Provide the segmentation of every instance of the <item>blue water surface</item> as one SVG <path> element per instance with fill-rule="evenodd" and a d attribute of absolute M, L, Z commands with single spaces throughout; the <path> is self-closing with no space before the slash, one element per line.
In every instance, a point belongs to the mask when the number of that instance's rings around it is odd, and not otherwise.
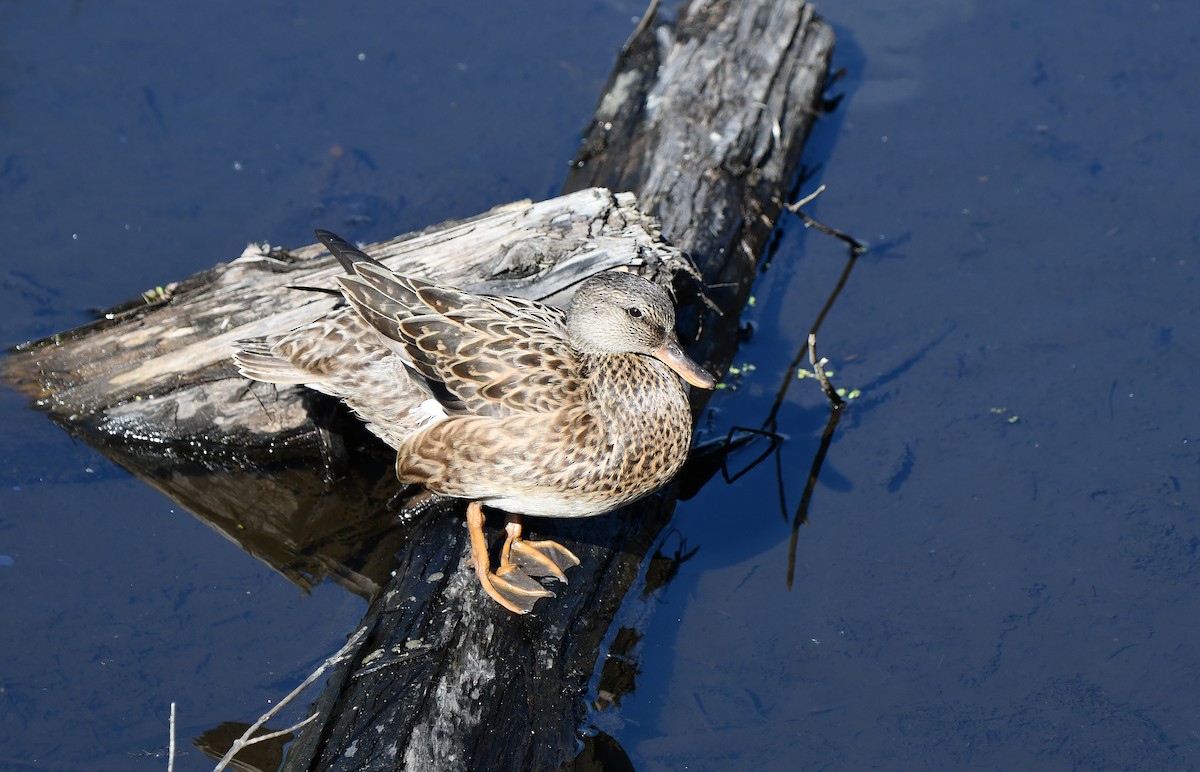
<path fill-rule="evenodd" d="M 592 722 L 621 745 L 636 769 L 1186 769 L 1200 766 L 1200 652 L 1193 627 L 1200 616 L 1200 416 L 1192 381 L 1200 369 L 1200 216 L 1197 212 L 1200 6 L 1178 3 L 866 1 L 819 6 L 837 31 L 840 107 L 818 123 L 804 159 L 826 191 L 806 211 L 870 244 L 818 339 L 838 385 L 863 392 L 844 412 L 796 544 L 794 582 L 787 587 L 792 527 L 781 514 L 773 463 L 680 505 L 666 542 L 700 549 L 650 602 L 627 610 L 643 630 L 636 690 Z M 248 241 L 304 246 L 317 226 L 370 242 L 517 199 L 555 195 L 617 53 L 643 8 L 627 2 L 419 5 L 361 1 L 351 6 L 296 0 L 264 4 L 0 3 L 0 342 L 10 345 L 82 324 L 99 308 L 237 256 Z M 10 389 L 0 394 L 0 768 L 163 769 L 169 703 L 176 702 L 185 754 L 175 769 L 212 768 L 188 740 L 224 721 L 251 721 L 338 648 L 366 604 L 333 584 L 305 593 L 33 411 Z M 754 367 L 716 396 L 702 426 L 708 435 L 760 424 L 846 259 L 842 245 L 788 220 L 746 313 L 757 332 L 736 359 Z M 828 410 L 814 381 L 795 381 L 779 414 L 787 516 L 795 510 Z"/>

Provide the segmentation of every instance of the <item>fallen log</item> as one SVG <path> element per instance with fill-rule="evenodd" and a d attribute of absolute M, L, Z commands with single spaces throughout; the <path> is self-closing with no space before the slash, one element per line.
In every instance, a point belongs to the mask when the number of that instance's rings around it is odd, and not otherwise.
<path fill-rule="evenodd" d="M 390 769 L 557 768 L 573 759 L 587 708 L 584 701 L 611 622 L 673 509 L 669 492 L 609 516 L 578 522 L 536 524 L 583 560 L 562 593 L 526 617 L 513 617 L 486 600 L 464 563 L 468 550 L 456 502 L 430 502 L 415 510 L 395 506 L 388 456 L 333 404 L 302 389 L 279 389 L 238 379 L 227 357 L 234 341 L 296 326 L 329 310 L 332 298 L 290 286 L 330 287 L 336 267 L 319 246 L 290 251 L 264 248 L 109 313 L 90 327 L 25 346 L 4 362 L 4 376 L 32 395 L 54 420 L 101 449 L 303 585 L 331 576 L 372 599 L 361 645 L 331 677 L 316 707 L 318 715 L 289 750 L 286 769 Z M 622 53 L 565 187 L 574 193 L 549 202 L 513 205 L 366 249 L 392 268 L 470 289 L 562 301 L 574 283 L 599 270 L 622 264 L 672 280 L 685 307 L 680 332 L 696 359 L 722 372 L 736 344 L 738 317 L 818 108 L 834 36 L 804 2 L 699 2 L 670 28 L 648 19 Z M 698 279 L 678 250 L 689 252 L 699 269 Z M 213 475 L 212 471 L 244 468 L 253 473 Z M 637 197 L 595 189 L 634 190 Z"/>
<path fill-rule="evenodd" d="M 552 536 L 580 555 L 583 565 L 571 573 L 571 585 L 529 617 L 513 617 L 483 605 L 463 563 L 465 534 L 455 521 L 442 517 L 426 524 L 421 542 L 403 553 L 397 579 L 367 614 L 364 654 L 332 677 L 316 707 L 319 717 L 290 749 L 285 769 L 555 769 L 572 762 L 588 708 L 584 701 L 611 622 L 674 507 L 669 492 L 591 522 L 553 523 Z M 611 77 L 566 184 L 567 191 L 600 184 L 636 191 L 640 205 L 658 218 L 668 239 L 695 258 L 709 302 L 692 304 L 691 330 L 680 329 L 693 354 L 722 372 L 735 347 L 739 311 L 746 301 L 756 266 L 794 178 L 804 142 L 819 107 L 833 41 L 832 31 L 802 2 L 696 3 L 671 29 L 649 20 L 626 46 Z M 443 583 L 433 604 L 422 600 L 421 584 Z M 685 298 L 701 288 L 684 282 L 676 287 Z M 693 395 L 697 411 L 704 395 Z"/>
<path fill-rule="evenodd" d="M 297 290 L 295 286 L 332 288 L 341 267 L 318 245 L 292 251 L 251 245 L 238 259 L 195 276 L 159 294 L 110 311 L 92 325 L 18 347 L 3 363 L 4 378 L 30 395 L 55 422 L 90 443 L 305 589 L 329 576 L 367 598 L 375 594 L 393 567 L 394 553 L 409 535 L 378 512 L 397 493 L 390 456 L 340 408 L 303 387 L 283 389 L 242 379 L 229 359 L 236 341 L 289 329 L 327 313 L 338 301 L 328 293 Z M 662 240 L 655 223 L 637 210 L 633 195 L 589 190 L 545 202 L 511 204 L 467 220 L 448 223 L 371 248 L 382 261 L 397 270 L 482 292 L 517 295 L 563 304 L 583 277 L 617 266 L 632 266 L 652 277 L 687 269 L 686 259 Z"/>

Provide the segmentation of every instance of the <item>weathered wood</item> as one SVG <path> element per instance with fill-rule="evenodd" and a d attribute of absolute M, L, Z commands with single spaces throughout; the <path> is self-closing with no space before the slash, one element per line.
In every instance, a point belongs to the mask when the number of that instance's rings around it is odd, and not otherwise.
<path fill-rule="evenodd" d="M 818 116 L 834 40 L 832 29 L 817 16 L 813 5 L 799 0 L 756 0 L 752 2 L 693 2 L 683 11 L 673 29 L 651 25 L 626 45 L 591 121 L 564 191 L 600 186 L 637 192 L 640 206 L 659 220 L 664 236 L 697 260 L 709 294 L 721 308 L 735 310 L 715 317 L 694 350 L 701 361 L 711 360 L 727 339 L 748 296 L 757 264 L 793 183 L 810 126 Z"/>
<path fill-rule="evenodd" d="M 3 377 L 30 395 L 57 422 L 304 588 L 329 578 L 365 597 L 373 597 L 392 572 L 395 551 L 409 535 L 397 526 L 396 483 L 386 453 L 334 402 L 301 387 L 285 388 L 245 380 L 229 360 L 236 341 L 291 328 L 327 312 L 337 300 L 327 293 L 297 290 L 296 286 L 332 288 L 340 268 L 319 244 L 290 252 L 252 245 L 240 257 L 153 296 L 111 311 L 94 324 L 21 347 L 2 361 Z M 632 266 L 651 277 L 689 270 L 680 252 L 662 241 L 655 222 L 638 211 L 633 195 L 587 190 L 546 202 L 510 204 L 466 220 L 447 223 L 369 248 L 393 269 L 476 290 L 566 302 L 578 280 L 616 265 Z"/>
<path fill-rule="evenodd" d="M 593 521 L 544 524 L 583 561 L 557 599 L 542 604 L 530 617 L 515 617 L 484 603 L 465 562 L 465 532 L 455 520 L 432 517 L 422 524 L 423 540 L 402 553 L 402 568 L 363 622 L 369 630 L 359 660 L 332 678 L 318 704 L 319 722 L 306 728 L 289 753 L 286 770 L 429 769 L 556 769 L 572 760 L 587 711 L 584 701 L 609 625 L 672 510 L 666 494 Z M 715 2 L 683 17 L 673 31 L 650 24 L 627 45 L 605 92 L 566 189 L 575 189 L 603 181 L 631 190 L 663 222 L 663 233 L 697 260 L 714 306 L 697 305 L 693 325 L 706 333 L 692 350 L 721 370 L 733 351 L 738 315 L 791 181 L 820 97 L 833 42 L 832 32 L 801 2 Z"/>
<path fill-rule="evenodd" d="M 500 210 L 367 249 L 392 267 L 478 290 L 543 297 L 611 264 L 639 263 L 672 276 L 684 306 L 682 336 L 695 357 L 722 372 L 736 344 L 738 315 L 791 181 L 821 93 L 834 36 L 799 0 L 696 3 L 672 28 L 647 23 L 623 51 L 567 184 L 575 196 Z M 412 516 L 388 586 L 376 594 L 364 623 L 368 631 L 356 656 L 335 672 L 318 702 L 319 720 L 307 726 L 289 752 L 286 769 L 557 769 L 573 757 L 605 634 L 672 510 L 669 492 L 609 516 L 582 521 L 533 523 L 576 552 L 584 564 L 570 572 L 571 584 L 527 617 L 514 617 L 486 600 L 467 565 L 466 535 L 455 502 L 437 503 Z M 81 332 L 27 346 L 4 362 L 5 375 L 35 397 L 52 418 L 159 484 L 234 538 L 219 518 L 247 500 L 234 487 L 209 500 L 203 481 L 171 470 L 182 459 L 202 468 L 244 463 L 300 476 L 307 467 L 316 487 L 335 488 L 373 516 L 357 533 L 382 534 L 393 518 L 383 504 L 388 463 L 376 454 L 374 475 L 345 460 L 347 448 L 366 444 L 345 429 L 345 414 L 303 390 L 249 384 L 236 376 L 226 357 L 235 340 L 293 326 L 329 309 L 330 297 L 287 289 L 290 284 L 329 287 L 336 267 L 311 247 L 290 253 L 261 250 L 182 283 L 169 296 L 125 308 Z M 687 251 L 699 265 L 707 302 L 692 302 L 703 286 L 687 276 L 678 254 L 659 240 L 656 224 L 633 209 L 633 198 L 590 189 L 599 182 L 634 191 L 674 245 Z M 310 519 L 305 496 L 293 498 L 255 533 L 288 542 L 298 523 Z M 293 562 L 304 549 L 288 547 L 267 558 L 293 579 L 333 571 L 344 577 L 359 569 Z M 347 584 L 368 594 L 384 579 L 378 571 L 363 572 Z M 268 482 L 259 493 L 264 507 L 296 481 Z M 518 280 L 528 276 L 556 282 L 540 291 Z M 362 494 L 345 492 L 349 477 L 365 477 Z M 410 265 L 414 253 L 437 247 L 443 253 Z M 570 257 L 582 264 L 552 270 Z"/>
<path fill-rule="evenodd" d="M 37 404 L 70 431 L 102 441 L 118 440 L 124 444 L 176 447 L 199 441 L 209 447 L 237 448 L 250 462 L 264 462 L 259 450 L 311 455 L 312 422 L 305 389 L 278 389 L 244 380 L 229 360 L 236 341 L 291 329 L 330 311 L 340 296 L 294 289 L 299 286 L 333 289 L 341 267 L 317 244 L 290 252 L 252 245 L 237 259 L 109 314 L 90 326 L 19 347 L 3 364 L 4 377 L 37 400 Z M 375 256 L 394 270 L 481 292 L 520 295 L 559 302 L 568 297 L 572 286 L 589 275 L 619 265 L 640 266 L 651 274 L 685 267 L 677 251 L 662 242 L 656 224 L 638 211 L 633 195 L 593 190 L 538 203 L 509 204 L 468 220 L 453 222 L 369 248 Z"/>

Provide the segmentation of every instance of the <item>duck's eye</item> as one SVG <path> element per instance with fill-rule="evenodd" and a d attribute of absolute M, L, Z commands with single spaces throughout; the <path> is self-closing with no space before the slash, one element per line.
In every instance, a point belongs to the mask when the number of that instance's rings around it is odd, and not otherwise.
<path fill-rule="evenodd" d="M 630 307 L 626 309 L 629 316 L 634 319 L 640 319 L 643 317 L 644 313 L 642 309 L 636 306 L 634 307 Z"/>

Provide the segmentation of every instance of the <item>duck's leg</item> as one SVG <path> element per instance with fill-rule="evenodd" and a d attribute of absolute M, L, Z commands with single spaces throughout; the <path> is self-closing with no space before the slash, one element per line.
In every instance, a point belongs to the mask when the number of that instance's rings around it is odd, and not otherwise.
<path fill-rule="evenodd" d="M 510 540 L 506 540 L 500 567 L 496 573 L 491 572 L 486 539 L 483 531 L 484 515 L 480 502 L 470 502 L 467 511 L 467 520 L 471 543 L 472 560 L 479 580 L 485 592 L 506 609 L 519 614 L 529 613 L 539 598 L 554 597 L 553 593 L 543 587 L 507 558 Z"/>
<path fill-rule="evenodd" d="M 528 576 L 551 576 L 565 583 L 567 581 L 564 571 L 581 563 L 572 552 L 556 542 L 548 540 L 528 541 L 521 538 L 522 528 L 519 515 L 509 514 L 506 526 L 507 537 L 500 556 L 501 566 L 510 565 L 518 566 Z"/>

